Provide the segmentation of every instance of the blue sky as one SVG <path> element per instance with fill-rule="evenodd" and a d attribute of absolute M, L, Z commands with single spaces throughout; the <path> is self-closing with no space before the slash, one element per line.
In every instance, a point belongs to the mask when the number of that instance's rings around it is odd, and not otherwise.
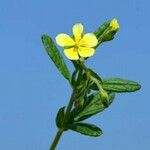
<path fill-rule="evenodd" d="M 57 148 L 59 150 L 122 150 L 150 150 L 150 98 L 149 94 L 150 86 L 150 82 L 149 78 L 150 74 L 148 67 L 150 53 L 149 49 L 150 21 L 149 1 L 137 0 L 102 0 L 81 0 L 72 1 L 68 0 L 59 1 L 61 0 L 25 0 L 1 0 L 0 5 L 0 94 L 0 149 L 7 150 L 47 150 L 51 141 L 55 134 L 56 128 L 54 121 L 57 110 L 62 106 L 66 105 L 71 94 L 71 90 L 66 80 L 62 77 L 48 57 L 43 47 L 40 37 L 44 33 L 49 34 L 53 39 L 58 33 L 63 32 L 71 34 L 71 28 L 74 23 L 80 22 L 84 24 L 86 32 L 93 32 L 97 27 L 108 19 L 114 18 L 118 18 L 121 28 L 113 41 L 101 45 L 96 51 L 96 55 L 88 60 L 87 65 L 92 68 L 103 77 L 120 77 L 133 80 L 138 81 L 142 84 L 142 89 L 136 93 L 117 95 L 116 99 L 109 109 L 86 121 L 94 123 L 100 126 L 104 133 L 101 137 L 95 138 L 88 137 L 69 131 L 64 134 Z M 65 58 L 67 65 L 72 69 L 70 62 Z"/>

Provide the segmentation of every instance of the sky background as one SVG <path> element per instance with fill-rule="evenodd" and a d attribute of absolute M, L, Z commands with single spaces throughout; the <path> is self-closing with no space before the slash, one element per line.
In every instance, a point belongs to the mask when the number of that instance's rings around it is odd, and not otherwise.
<path fill-rule="evenodd" d="M 119 94 L 110 108 L 94 117 L 87 120 L 86 122 L 95 123 L 102 129 L 104 133 L 101 137 L 95 138 L 87 137 L 71 131 L 65 133 L 62 138 L 56 150 L 150 150 L 150 98 L 149 94 L 150 88 L 150 70 L 148 69 L 150 57 L 149 43 L 150 29 L 150 16 L 149 1 L 137 0 L 76 0 L 74 1 L 68 0 L 2 0 L 0 2 L 0 150 L 48 150 L 50 144 L 56 132 L 55 120 L 55 116 L 59 108 L 67 104 L 71 91 L 67 81 L 63 78 L 47 55 L 43 47 L 40 37 L 44 33 L 48 34 L 54 39 L 56 35 L 62 32 L 71 34 L 72 25 L 76 23 L 82 23 L 85 27 L 85 32 L 93 32 L 100 25 L 108 19 L 117 18 L 120 24 L 120 30 L 113 41 L 102 44 L 96 51 L 96 55 L 88 60 L 87 65 L 97 72 L 103 77 L 120 77 L 137 81 L 142 84 L 142 89 L 136 93 L 124 94 Z M 65 61 L 72 71 L 71 63 L 65 57 Z M 60 47 L 62 53 L 63 51 Z"/>

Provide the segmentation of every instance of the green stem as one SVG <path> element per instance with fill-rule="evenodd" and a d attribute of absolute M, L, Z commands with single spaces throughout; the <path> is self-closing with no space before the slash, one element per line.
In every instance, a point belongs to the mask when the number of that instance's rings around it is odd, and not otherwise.
<path fill-rule="evenodd" d="M 75 90 L 73 90 L 71 97 L 66 110 L 64 120 L 64 125 L 65 125 L 70 117 L 70 113 L 73 105 L 74 100 Z"/>
<path fill-rule="evenodd" d="M 68 120 L 70 117 L 70 113 L 73 105 L 74 99 L 75 90 L 73 90 L 70 100 L 67 107 L 64 119 L 63 123 L 65 124 L 63 125 L 67 124 Z M 60 130 L 59 128 L 54 139 L 49 149 L 50 150 L 55 150 L 56 147 L 61 137 L 61 136 L 65 129 L 64 128 L 60 128 Z"/>
<path fill-rule="evenodd" d="M 50 148 L 48 149 L 51 150 L 55 150 L 56 147 L 59 141 L 62 134 L 64 130 L 65 129 L 59 129 L 57 132 L 53 142 Z"/>
<path fill-rule="evenodd" d="M 70 100 L 67 106 L 63 122 L 64 127 L 63 127 L 59 129 L 58 130 L 54 139 L 49 149 L 50 150 L 55 150 L 56 147 L 61 137 L 61 136 L 65 130 L 65 126 L 67 125 L 69 118 L 70 120 L 71 111 L 73 104 L 75 100 L 76 91 L 76 87 L 74 87 L 73 90 Z M 78 81 L 81 74 L 81 71 L 78 75 L 77 80 Z"/>

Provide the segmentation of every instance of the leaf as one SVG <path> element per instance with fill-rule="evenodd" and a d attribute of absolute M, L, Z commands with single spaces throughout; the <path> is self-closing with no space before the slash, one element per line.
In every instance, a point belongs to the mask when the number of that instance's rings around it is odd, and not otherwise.
<path fill-rule="evenodd" d="M 117 93 L 126 92 L 133 92 L 139 90 L 141 87 L 141 85 L 134 81 L 128 80 L 117 78 L 111 78 L 103 80 L 103 84 L 102 85 L 103 89 L 108 90 L 106 91 L 119 92 Z"/>
<path fill-rule="evenodd" d="M 102 83 L 102 79 L 101 78 L 97 73 L 92 70 L 93 69 L 88 68 L 88 70 L 91 76 L 98 80 L 101 84 Z"/>
<path fill-rule="evenodd" d="M 71 80 L 71 84 L 74 88 L 76 85 L 77 76 L 78 74 L 78 70 L 76 70 L 72 73 Z"/>
<path fill-rule="evenodd" d="M 99 92 L 97 92 L 93 94 L 88 97 L 84 106 L 80 112 L 76 114 L 74 114 L 74 121 L 76 122 L 84 120 L 100 112 L 101 112 L 110 105 L 113 101 L 115 97 L 115 93 L 110 92 L 109 94 L 108 92 L 108 98 L 109 96 L 108 103 L 109 103 L 108 106 L 105 105 L 101 99 L 100 96 Z"/>
<path fill-rule="evenodd" d="M 63 108 L 60 108 L 57 114 L 56 119 L 56 124 L 58 128 L 59 128 L 63 127 L 63 123 L 65 112 L 64 113 L 65 107 L 61 107 Z"/>
<path fill-rule="evenodd" d="M 52 39 L 47 35 L 42 35 L 42 36 L 41 38 L 45 48 L 47 52 L 47 53 L 54 63 L 58 69 L 65 78 L 70 81 L 71 80 L 71 76 L 69 71 L 67 67 L 61 54 L 55 45 Z"/>
<path fill-rule="evenodd" d="M 90 89 L 95 90 L 100 90 L 99 87 L 101 86 L 102 82 L 102 80 L 100 76 L 91 69 L 88 69 L 89 73 L 91 77 L 89 78 L 91 78 Z"/>
<path fill-rule="evenodd" d="M 74 131 L 85 135 L 90 136 L 96 137 L 102 135 L 102 130 L 98 127 L 92 124 L 84 123 L 76 123 L 69 125 L 68 128 Z"/>
<path fill-rule="evenodd" d="M 74 108 L 77 110 L 75 111 L 79 111 L 80 110 L 80 108 L 81 110 L 84 104 L 85 98 L 87 94 L 89 91 L 89 86 L 88 88 L 89 80 L 86 75 L 87 74 L 80 74 L 78 75 L 79 77 L 76 83 L 76 88 L 75 86 L 76 90 L 75 88 L 76 92 L 75 96 L 76 98 L 76 99 L 74 103 Z"/>
<path fill-rule="evenodd" d="M 89 79 L 87 78 L 86 74 L 79 74 L 78 77 L 79 75 L 78 81 L 76 83 L 76 98 L 83 97 L 86 95 L 89 89 L 88 88 Z"/>

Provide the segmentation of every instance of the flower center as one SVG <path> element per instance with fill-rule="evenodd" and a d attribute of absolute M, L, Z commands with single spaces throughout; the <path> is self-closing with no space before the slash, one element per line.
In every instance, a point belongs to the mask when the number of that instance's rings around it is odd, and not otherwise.
<path fill-rule="evenodd" d="M 80 46 L 79 42 L 76 41 L 75 44 L 74 48 L 75 46 L 75 49 L 78 49 Z"/>

